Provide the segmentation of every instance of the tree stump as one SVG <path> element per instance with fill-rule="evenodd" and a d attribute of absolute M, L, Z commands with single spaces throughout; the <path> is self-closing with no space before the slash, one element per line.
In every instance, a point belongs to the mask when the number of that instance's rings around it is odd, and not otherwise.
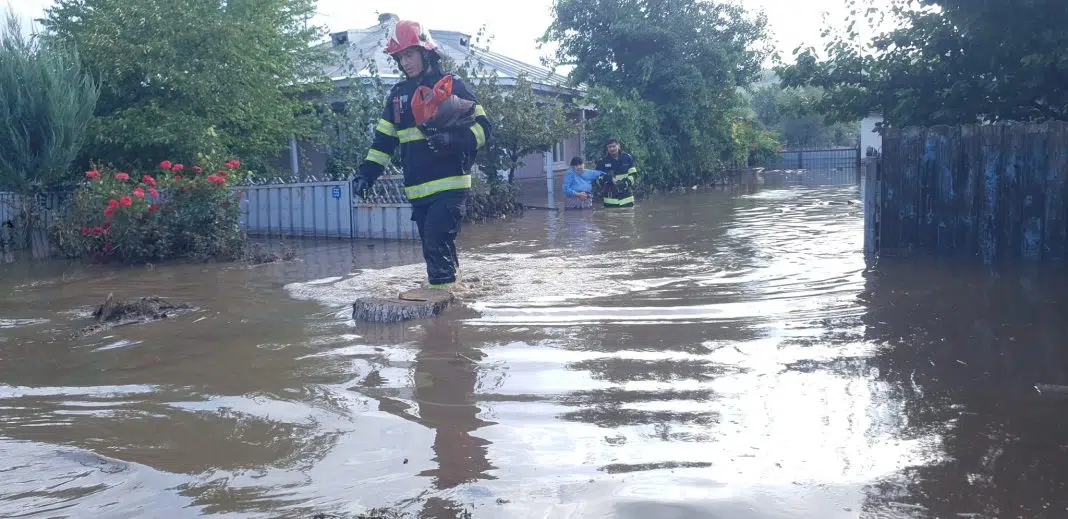
<path fill-rule="evenodd" d="M 190 305 L 182 303 L 171 303 L 158 297 L 142 297 L 136 300 L 124 301 L 115 299 L 113 293 L 109 293 L 105 301 L 96 307 L 92 314 L 94 323 L 73 333 L 72 338 L 82 337 L 120 326 L 150 322 L 169 318 L 175 312 L 192 309 Z"/>
<path fill-rule="evenodd" d="M 136 300 L 128 301 L 116 301 L 113 293 L 109 293 L 105 301 L 94 310 L 93 316 L 99 323 L 112 322 L 137 321 L 144 322 L 163 319 L 167 318 L 169 312 L 191 308 L 187 304 L 172 304 L 158 297 L 142 297 Z"/>
<path fill-rule="evenodd" d="M 380 323 L 394 323 L 411 320 L 427 319 L 439 315 L 455 300 L 455 296 L 449 291 L 434 289 L 420 289 L 405 292 L 400 294 L 395 298 L 371 297 L 361 298 L 353 303 L 353 319 L 357 321 Z"/>

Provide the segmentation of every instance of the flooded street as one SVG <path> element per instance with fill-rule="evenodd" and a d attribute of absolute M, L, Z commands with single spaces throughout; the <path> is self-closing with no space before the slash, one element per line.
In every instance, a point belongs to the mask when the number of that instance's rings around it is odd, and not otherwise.
<path fill-rule="evenodd" d="M 418 517 L 458 517 L 462 507 L 474 517 L 605 518 L 1068 518 L 1068 389 L 1036 391 L 1035 384 L 1068 384 L 1068 286 L 1062 272 L 992 271 L 988 268 L 885 261 L 868 272 L 862 256 L 863 222 L 858 185 L 765 189 L 750 193 L 713 192 L 657 197 L 631 210 L 559 213 L 531 210 L 520 220 L 466 226 L 460 240 L 466 304 L 435 320 L 388 326 L 353 323 L 350 304 L 360 295 L 396 293 L 426 276 L 417 243 L 326 241 L 298 243 L 299 261 L 272 265 L 191 265 L 124 269 L 37 263 L 0 266 L 0 517 L 293 517 L 361 512 L 371 507 L 397 506 Z M 70 339 L 109 291 L 122 298 L 156 295 L 197 307 L 172 319 Z"/>

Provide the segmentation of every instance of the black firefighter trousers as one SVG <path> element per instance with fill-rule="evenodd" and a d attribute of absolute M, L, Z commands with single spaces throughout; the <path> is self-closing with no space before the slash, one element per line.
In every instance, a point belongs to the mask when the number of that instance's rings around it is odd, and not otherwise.
<path fill-rule="evenodd" d="M 455 242 L 461 228 L 461 224 L 466 212 L 466 205 L 469 193 L 468 189 L 446 191 L 435 195 L 431 201 L 413 206 L 411 220 L 416 222 L 421 239 L 423 256 L 426 264 L 429 285 L 438 285 L 456 282 L 456 273 L 459 263 Z"/>

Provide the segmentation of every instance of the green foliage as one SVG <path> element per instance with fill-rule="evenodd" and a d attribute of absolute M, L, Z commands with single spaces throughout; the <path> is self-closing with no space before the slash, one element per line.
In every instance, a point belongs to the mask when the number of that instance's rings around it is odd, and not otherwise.
<path fill-rule="evenodd" d="M 588 91 L 589 102 L 597 107 L 597 116 L 592 121 L 586 135 L 586 148 L 600 155 L 606 154 L 605 147 L 607 139 L 614 137 L 619 139 L 627 152 L 631 154 L 638 164 L 668 164 L 672 157 L 671 143 L 659 133 L 660 121 L 656 105 L 652 102 L 641 99 L 636 90 L 621 94 L 608 87 L 600 86 L 591 86 Z"/>
<path fill-rule="evenodd" d="M 500 85 L 497 75 L 485 66 L 476 53 L 471 52 L 463 63 L 455 64 L 455 73 L 464 79 L 485 110 L 494 128 L 493 137 L 479 154 L 477 161 L 481 169 L 488 172 L 509 171 L 508 178 L 512 182 L 516 170 L 524 165 L 523 159 L 531 154 L 550 150 L 554 143 L 573 137 L 579 131 L 579 124 L 568 117 L 568 107 L 562 99 L 535 91 L 535 81 L 542 79 L 522 74 L 516 78 L 514 85 L 507 87 Z M 478 35 L 480 41 L 484 36 L 484 27 Z"/>
<path fill-rule="evenodd" d="M 316 0 L 57 0 L 43 21 L 48 40 L 58 45 L 75 44 L 85 63 L 101 81 L 101 94 L 91 132 L 93 137 L 79 160 L 83 166 L 94 160 L 125 168 L 147 168 L 157 156 L 167 155 L 189 162 L 196 160 L 198 150 L 219 149 L 221 153 L 241 156 L 254 170 L 274 169 L 290 135 L 309 136 L 320 129 L 311 104 L 302 94 L 324 85 L 321 66 L 327 57 L 324 49 L 311 46 L 321 32 L 305 23 L 314 13 Z"/>
<path fill-rule="evenodd" d="M 739 165 L 756 166 L 769 163 L 777 157 L 781 149 L 779 136 L 776 132 L 764 129 L 757 123 L 751 120 L 744 119 L 735 121 L 732 127 L 732 133 L 735 144 L 735 152 L 732 158 L 733 164 Z"/>
<path fill-rule="evenodd" d="M 822 147 L 855 145 L 860 130 L 859 121 L 839 122 L 828 125 L 817 108 L 824 95 L 822 89 L 814 87 L 796 87 L 784 88 L 778 84 L 763 84 L 753 88 L 750 92 L 750 103 L 754 117 L 764 127 L 778 133 L 782 145 L 786 147 Z"/>
<path fill-rule="evenodd" d="M 73 180 L 70 167 L 82 145 L 99 93 L 97 83 L 83 71 L 78 53 L 26 37 L 16 15 L 8 12 L 6 25 L 0 34 L 0 191 L 8 191 L 26 195 L 70 184 Z"/>
<path fill-rule="evenodd" d="M 218 168 L 186 167 L 164 161 L 153 174 L 131 174 L 107 168 L 95 168 L 86 173 L 90 183 L 77 191 L 71 216 L 51 229 L 52 241 L 63 254 L 71 258 L 91 258 L 102 262 L 115 261 L 134 263 L 179 258 L 198 260 L 216 259 L 231 260 L 239 258 L 246 242 L 246 236 L 239 226 L 238 202 L 230 188 L 231 184 L 244 180 L 247 175 L 236 160 Z"/>
<path fill-rule="evenodd" d="M 472 222 L 479 222 L 515 216 L 523 214 L 523 207 L 519 200 L 519 189 L 517 185 L 511 182 L 491 181 L 475 178 L 468 200 L 465 220 Z"/>
<path fill-rule="evenodd" d="M 738 88 L 755 80 L 770 49 L 765 45 L 766 19 L 762 14 L 754 17 L 738 4 L 693 0 L 555 0 L 553 6 L 554 21 L 541 40 L 558 40 L 557 63 L 575 65 L 570 75 L 573 82 L 605 86 L 612 94 L 597 91 L 592 96 L 631 106 L 625 110 L 641 115 L 641 119 L 617 128 L 618 118 L 594 119 L 594 133 L 600 136 L 625 131 L 652 139 L 641 141 L 628 136 L 623 148 L 633 150 L 642 141 L 652 162 L 638 165 L 644 181 L 669 187 L 710 178 L 712 172 L 725 166 L 736 153 L 731 124 L 746 106 Z"/>
<path fill-rule="evenodd" d="M 372 129 L 381 115 L 383 104 L 389 89 L 381 77 L 375 59 L 354 48 L 347 45 L 337 48 L 334 58 L 338 63 L 338 69 L 347 77 L 352 78 L 349 83 L 336 89 L 338 96 L 319 108 L 323 131 L 316 135 L 316 142 L 320 148 L 326 150 L 327 156 L 326 175 L 335 180 L 351 178 L 365 157 L 373 139 Z M 363 70 L 369 71 L 363 78 L 358 74 Z"/>
<path fill-rule="evenodd" d="M 1068 12 L 1062 3 L 1038 0 L 891 0 L 889 9 L 870 0 L 850 0 L 851 11 L 845 32 L 825 32 L 824 60 L 812 48 L 795 51 L 795 63 L 779 69 L 786 86 L 810 85 L 825 88 L 826 95 L 816 106 L 831 122 L 856 120 L 873 112 L 881 112 L 886 124 L 897 126 L 974 123 L 980 121 L 1036 121 L 1068 119 L 1068 31 Z M 857 27 L 884 21 L 888 14 L 892 28 L 865 40 Z"/>

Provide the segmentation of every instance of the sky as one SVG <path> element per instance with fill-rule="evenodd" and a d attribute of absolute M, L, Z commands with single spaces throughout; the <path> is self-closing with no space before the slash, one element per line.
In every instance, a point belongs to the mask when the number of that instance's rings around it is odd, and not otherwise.
<path fill-rule="evenodd" d="M 433 29 L 459 31 L 475 34 L 483 24 L 493 36 L 491 50 L 531 64 L 539 64 L 540 57 L 548 53 L 549 49 L 537 50 L 536 39 L 541 36 L 551 21 L 550 8 L 552 0 L 527 0 L 520 2 L 496 0 L 461 0 L 457 2 L 446 2 L 426 0 L 319 0 L 318 16 L 310 22 L 326 27 L 332 32 L 369 27 L 377 23 L 377 12 L 395 13 L 402 18 L 418 19 Z M 789 58 L 794 48 L 801 44 L 822 47 L 820 32 L 824 24 L 823 13 L 829 13 L 831 23 L 840 23 L 847 11 L 846 0 L 737 0 L 751 10 L 764 9 L 779 50 L 785 59 Z M 22 15 L 30 18 L 39 17 L 52 0 L 0 0 L 0 11 L 5 10 L 5 2 Z"/>

